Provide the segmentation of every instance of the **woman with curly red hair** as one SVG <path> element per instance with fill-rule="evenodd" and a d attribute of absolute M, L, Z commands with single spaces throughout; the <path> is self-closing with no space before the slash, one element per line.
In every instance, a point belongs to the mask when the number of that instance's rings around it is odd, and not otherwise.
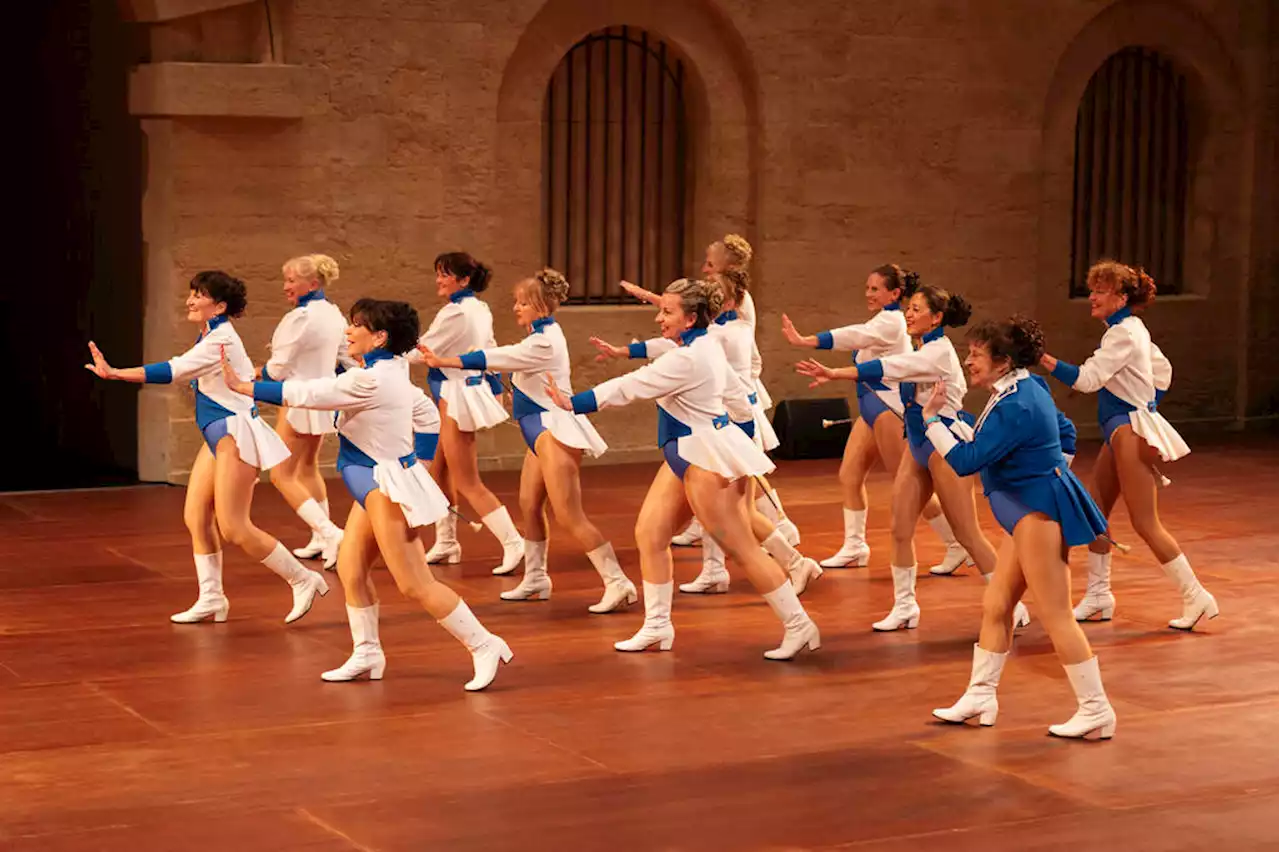
<path fill-rule="evenodd" d="M 1189 454 L 1189 448 L 1169 423 L 1155 410 L 1161 394 L 1158 385 L 1168 386 L 1167 364 L 1138 315 L 1155 299 L 1156 284 L 1144 271 L 1107 259 L 1093 265 L 1088 274 L 1090 314 L 1108 326 L 1098 349 L 1079 367 L 1045 354 L 1040 364 L 1068 386 L 1082 392 L 1098 394 L 1098 416 L 1105 442 L 1095 465 L 1092 495 L 1107 517 L 1122 494 L 1134 528 L 1158 558 L 1166 574 L 1178 584 L 1183 600 L 1183 615 L 1168 622 L 1171 629 L 1191 630 L 1202 617 L 1214 618 L 1220 613 L 1215 598 L 1201 585 L 1183 551 L 1159 521 L 1153 465 L 1157 459 L 1172 461 Z M 1084 598 L 1075 610 L 1076 620 L 1111 619 L 1116 603 L 1110 587 L 1110 544 L 1102 539 L 1090 544 L 1088 587 Z"/>

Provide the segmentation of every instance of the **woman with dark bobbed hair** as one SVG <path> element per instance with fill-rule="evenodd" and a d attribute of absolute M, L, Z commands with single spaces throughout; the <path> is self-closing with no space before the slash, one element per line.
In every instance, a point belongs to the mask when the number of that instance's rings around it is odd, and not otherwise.
<path fill-rule="evenodd" d="M 963 477 L 979 472 L 995 518 L 1010 536 L 1002 544 L 993 578 L 985 594 L 981 634 L 975 647 L 970 686 L 955 705 L 933 711 L 937 718 L 957 724 L 978 716 L 981 725 L 994 725 L 998 711 L 996 691 L 1011 643 L 1013 608 L 1028 588 L 1034 593 L 1038 611 L 1078 700 L 1078 711 L 1067 723 L 1050 726 L 1051 735 L 1081 739 L 1096 730 L 1104 740 L 1114 735 L 1116 716 L 1103 690 L 1098 663 L 1072 611 L 1067 553 L 1070 546 L 1092 543 L 1107 532 L 1106 519 L 1066 463 L 1061 445 L 1058 411 L 1043 381 L 1026 372 L 1044 353 L 1044 337 L 1036 321 L 1015 316 L 1007 320 L 984 323 L 972 330 L 966 365 L 971 382 L 992 392 L 970 441 L 962 441 L 942 423 L 946 391 L 939 385 L 922 408 L 927 438 L 943 461 Z"/>

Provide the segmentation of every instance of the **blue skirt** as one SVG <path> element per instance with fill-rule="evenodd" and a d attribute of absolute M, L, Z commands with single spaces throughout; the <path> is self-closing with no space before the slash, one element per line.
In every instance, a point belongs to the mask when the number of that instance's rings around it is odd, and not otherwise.
<path fill-rule="evenodd" d="M 1060 525 L 1064 542 L 1069 546 L 1088 545 L 1107 532 L 1108 522 L 1081 482 L 1069 468 L 1054 468 L 1053 474 L 1017 491 L 1009 490 L 994 490 L 986 493 L 994 515 L 1002 527 L 1011 534 L 1018 521 L 1031 512 L 1040 512 Z"/>

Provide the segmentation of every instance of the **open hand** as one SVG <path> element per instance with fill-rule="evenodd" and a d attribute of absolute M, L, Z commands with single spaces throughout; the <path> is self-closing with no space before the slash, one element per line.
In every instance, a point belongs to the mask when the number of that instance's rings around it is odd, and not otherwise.
<path fill-rule="evenodd" d="M 660 301 L 660 296 L 637 285 L 627 281 L 623 280 L 620 283 L 621 289 L 641 301 L 657 305 Z"/>
<path fill-rule="evenodd" d="M 241 380 L 232 368 L 227 357 L 225 346 L 220 346 L 220 356 L 224 381 L 226 385 L 231 391 L 252 397 L 253 393 L 253 382 Z"/>
<path fill-rule="evenodd" d="M 84 365 L 86 369 L 92 372 L 100 378 L 109 380 L 116 378 L 116 370 L 110 366 L 103 355 L 94 342 L 90 341 L 88 345 L 92 360 L 92 363 Z"/>
<path fill-rule="evenodd" d="M 809 388 L 814 388 L 826 383 L 835 378 L 834 371 L 829 367 L 813 359 L 807 359 L 795 365 L 796 372 L 814 380 L 809 383 Z"/>
<path fill-rule="evenodd" d="M 432 368 L 439 368 L 441 365 L 441 360 L 425 343 L 418 343 L 416 347 L 417 351 L 423 356 L 423 362 L 428 366 Z"/>
<path fill-rule="evenodd" d="M 803 336 L 799 334 L 790 318 L 784 313 L 782 317 L 782 331 L 784 336 L 789 343 L 795 346 L 805 346 L 806 342 Z"/>
<path fill-rule="evenodd" d="M 614 358 L 626 358 L 630 355 L 628 348 L 612 345 L 598 337 L 593 336 L 588 340 L 597 349 L 599 353 L 596 357 L 596 361 L 601 362 Z"/>
<path fill-rule="evenodd" d="M 926 420 L 940 413 L 946 402 L 946 384 L 943 382 L 936 382 L 929 397 L 922 408 L 923 418 Z"/>
<path fill-rule="evenodd" d="M 555 405 L 560 408 L 565 410 L 572 411 L 572 404 L 570 399 L 559 389 L 550 373 L 544 374 L 544 388 L 548 396 Z"/>

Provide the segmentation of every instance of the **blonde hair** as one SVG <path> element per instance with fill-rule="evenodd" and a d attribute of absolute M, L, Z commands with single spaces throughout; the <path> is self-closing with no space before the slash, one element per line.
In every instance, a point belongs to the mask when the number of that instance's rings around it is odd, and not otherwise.
<path fill-rule="evenodd" d="M 566 278 L 559 272 L 550 268 L 544 268 L 520 283 L 523 292 L 540 308 L 551 314 L 569 297 L 570 286 Z"/>
<path fill-rule="evenodd" d="M 698 328 L 706 328 L 721 311 L 724 300 L 724 290 L 717 284 L 701 280 L 681 278 L 668 285 L 664 292 L 680 296 L 682 312 L 695 317 L 694 326 Z"/>
<path fill-rule="evenodd" d="M 749 265 L 753 255 L 753 250 L 749 242 L 743 237 L 737 234 L 728 234 L 720 241 L 725 249 L 732 267 L 744 269 Z"/>
<path fill-rule="evenodd" d="M 296 257 L 289 260 L 282 266 L 285 273 L 291 269 L 300 276 L 310 280 L 318 280 L 323 287 L 340 278 L 339 264 L 332 258 L 322 254 L 311 254 Z"/>
<path fill-rule="evenodd" d="M 736 306 L 740 306 L 749 288 L 750 277 L 748 272 L 744 269 L 738 268 L 731 268 L 711 276 L 711 280 L 721 286 L 726 298 L 731 297 Z"/>

